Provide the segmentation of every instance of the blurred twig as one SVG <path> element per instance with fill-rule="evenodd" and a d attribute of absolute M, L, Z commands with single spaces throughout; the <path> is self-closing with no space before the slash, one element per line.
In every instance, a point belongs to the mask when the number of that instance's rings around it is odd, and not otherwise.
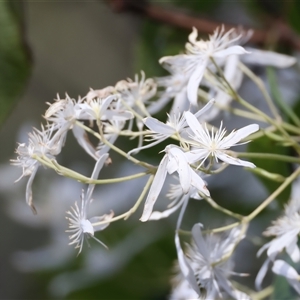
<path fill-rule="evenodd" d="M 202 18 L 189 15 L 183 12 L 169 8 L 167 9 L 161 6 L 147 3 L 146 1 L 128 0 L 107 0 L 107 2 L 113 11 L 118 12 L 132 12 L 166 24 L 169 24 L 181 28 L 191 30 L 192 27 L 196 27 L 199 32 L 208 34 L 213 32 L 218 26 L 223 25 L 226 31 L 238 26 L 231 24 L 225 24 Z M 296 49 L 300 50 L 300 37 L 284 22 L 278 19 L 274 19 L 270 23 L 267 29 L 250 29 L 254 32 L 248 41 L 257 44 L 263 44 L 269 41 L 276 41 L 279 43 L 284 43 Z M 242 27 L 246 30 L 250 28 Z"/>

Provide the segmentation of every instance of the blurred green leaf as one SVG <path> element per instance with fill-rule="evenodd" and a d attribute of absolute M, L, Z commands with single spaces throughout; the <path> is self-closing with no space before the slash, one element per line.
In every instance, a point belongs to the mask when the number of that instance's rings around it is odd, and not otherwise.
<path fill-rule="evenodd" d="M 148 20 L 144 22 L 141 32 L 140 38 L 138 42 L 136 54 L 137 59 L 136 62 L 136 70 L 144 70 L 147 77 L 155 76 L 159 76 L 166 75 L 166 73 L 159 63 L 159 59 L 164 56 L 173 55 L 179 54 L 179 52 L 183 52 L 185 48 L 185 44 L 188 36 L 188 31 L 161 24 Z"/>
<path fill-rule="evenodd" d="M 22 13 L 22 2 L 5 2 L 1 1 L 0 4 L 0 81 L 0 124 L 2 124 L 8 115 L 10 113 L 24 88 L 30 74 L 31 62 L 28 50 L 24 42 L 23 22 L 21 17 Z"/>

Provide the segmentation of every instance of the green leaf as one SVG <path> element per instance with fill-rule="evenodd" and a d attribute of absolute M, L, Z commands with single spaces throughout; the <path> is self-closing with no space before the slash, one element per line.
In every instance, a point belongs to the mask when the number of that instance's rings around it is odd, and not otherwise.
<path fill-rule="evenodd" d="M 24 42 L 22 18 L 21 19 L 22 11 L 21 2 L 7 2 L 1 1 L 0 4 L 0 81 L 0 124 L 3 124 L 4 121 L 13 108 L 16 102 L 19 98 L 26 84 L 30 74 L 31 64 L 30 56 L 27 48 Z"/>

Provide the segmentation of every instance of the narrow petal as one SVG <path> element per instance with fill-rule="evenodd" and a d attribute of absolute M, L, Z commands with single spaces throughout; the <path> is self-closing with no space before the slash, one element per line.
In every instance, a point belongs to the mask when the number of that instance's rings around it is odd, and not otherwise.
<path fill-rule="evenodd" d="M 189 195 L 185 194 L 182 198 L 176 205 L 169 209 L 164 210 L 166 211 L 160 212 L 156 211 L 152 212 L 151 216 L 150 216 L 149 220 L 158 220 L 169 217 L 172 214 L 180 207 Z"/>
<path fill-rule="evenodd" d="M 267 258 L 260 269 L 256 277 L 255 281 L 255 285 L 256 289 L 260 290 L 261 289 L 261 285 L 263 280 L 266 275 L 268 269 L 269 263 L 270 265 L 271 259 L 269 258 Z"/>
<path fill-rule="evenodd" d="M 158 168 L 157 172 L 155 176 L 149 192 L 147 198 L 145 202 L 143 213 L 141 218 L 139 219 L 143 222 L 147 221 L 152 213 L 153 207 L 161 190 L 165 180 L 167 173 L 168 155 L 166 154 L 161 161 Z"/>
<path fill-rule="evenodd" d="M 143 119 L 144 124 L 152 131 L 156 133 L 161 133 L 170 136 L 174 134 L 175 133 L 175 129 L 168 125 L 156 119 L 151 117 L 146 117 L 148 118 Z"/>
<path fill-rule="evenodd" d="M 32 193 L 32 184 L 39 166 L 39 164 L 36 164 L 36 165 L 32 171 L 32 172 L 28 180 L 26 187 L 26 202 L 30 207 L 31 208 L 33 213 L 36 214 L 37 214 L 37 212 L 33 204 Z"/>
<path fill-rule="evenodd" d="M 195 187 L 198 191 L 206 195 L 207 196 L 211 195 L 210 194 L 209 190 L 207 188 L 205 183 L 202 179 L 195 171 L 191 169 L 191 174 L 192 178 L 191 181 L 191 185 Z"/>
<path fill-rule="evenodd" d="M 75 125 L 72 129 L 72 131 L 79 145 L 92 157 L 96 160 L 98 159 L 97 155 L 96 154 L 96 150 L 89 140 L 87 135 L 84 129 L 80 127 Z"/>
<path fill-rule="evenodd" d="M 105 215 L 90 218 L 89 220 L 92 224 L 94 229 L 94 232 L 98 231 L 102 231 L 103 230 L 107 227 L 108 227 L 110 223 L 109 221 L 113 218 L 114 214 L 114 213 L 112 210 L 110 214 L 103 214 Z M 101 222 L 103 221 L 107 221 L 107 223 L 102 224 L 94 226 L 93 223 L 96 223 Z"/>
<path fill-rule="evenodd" d="M 207 113 L 208 111 L 215 103 L 216 102 L 215 99 L 211 99 L 206 105 L 197 112 L 194 114 L 197 119 L 201 116 Z"/>
<path fill-rule="evenodd" d="M 188 82 L 187 89 L 187 95 L 189 100 L 192 105 L 197 105 L 198 95 L 198 90 L 199 86 L 204 74 L 205 70 L 207 66 L 207 60 L 203 60 L 205 61 L 202 61 L 192 74 Z"/>
<path fill-rule="evenodd" d="M 176 231 L 175 238 L 175 244 L 177 252 L 178 262 L 180 269 L 184 277 L 188 282 L 195 292 L 199 295 L 200 295 L 200 290 L 197 284 L 193 269 L 191 267 L 187 261 L 182 249 L 180 243 L 179 237 L 177 232 Z"/>
<path fill-rule="evenodd" d="M 251 55 L 245 55 L 241 56 L 241 60 L 245 63 L 259 65 L 267 66 L 271 66 L 279 68 L 287 68 L 293 65 L 297 62 L 296 58 L 286 55 L 270 51 L 266 51 L 247 47 L 246 49 L 251 52 Z"/>
<path fill-rule="evenodd" d="M 183 193 L 186 194 L 189 190 L 191 186 L 191 169 L 189 165 L 185 156 L 185 154 L 180 148 L 167 146 L 167 151 L 169 155 L 170 156 L 174 157 L 177 164 L 177 171 L 179 175 L 179 178 L 181 186 L 183 190 Z"/>
<path fill-rule="evenodd" d="M 201 253 L 206 260 L 208 261 L 210 257 L 210 255 L 208 252 L 207 245 L 202 235 L 201 227 L 202 229 L 203 225 L 200 223 L 198 223 L 194 225 L 192 229 L 192 235 L 195 242 L 197 246 L 199 253 Z"/>
<path fill-rule="evenodd" d="M 109 154 L 105 153 L 107 154 L 104 154 L 98 159 L 96 163 L 92 174 L 91 177 L 92 180 L 96 180 L 98 178 L 100 171 L 103 167 L 104 163 L 105 163 L 109 156 Z M 96 184 L 89 184 L 86 194 L 86 203 L 88 203 L 91 199 L 92 195 L 95 185 Z"/>
<path fill-rule="evenodd" d="M 187 122 L 187 123 L 191 129 L 194 133 L 195 135 L 199 135 L 202 136 L 204 132 L 204 130 L 203 128 L 195 116 L 190 112 L 188 111 L 184 113 L 185 118 Z"/>
<path fill-rule="evenodd" d="M 296 280 L 300 277 L 299 276 L 296 270 L 284 261 L 282 260 L 276 260 L 272 268 L 272 271 L 277 274 L 285 277 L 289 279 L 293 279 Z"/>
<path fill-rule="evenodd" d="M 240 166 L 248 167 L 251 168 L 255 168 L 256 166 L 252 163 L 247 161 L 241 160 L 237 158 L 230 156 L 220 151 L 217 155 L 218 159 L 219 159 L 226 163 L 235 165 Z"/>
<path fill-rule="evenodd" d="M 230 55 L 238 55 L 250 53 L 251 52 L 246 51 L 243 47 L 239 46 L 232 46 L 222 50 L 218 51 L 213 54 L 213 57 L 219 58 L 222 57 L 226 57 Z"/>
<path fill-rule="evenodd" d="M 247 126 L 246 126 L 237 130 L 232 132 L 222 140 L 222 147 L 227 148 L 228 148 L 236 144 L 241 140 L 245 138 L 251 134 L 259 130 L 259 125 L 257 124 L 252 124 Z"/>

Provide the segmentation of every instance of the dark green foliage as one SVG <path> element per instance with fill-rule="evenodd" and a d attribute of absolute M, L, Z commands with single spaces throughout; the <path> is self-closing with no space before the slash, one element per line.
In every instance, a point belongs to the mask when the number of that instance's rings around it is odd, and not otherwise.
<path fill-rule="evenodd" d="M 30 57 L 26 46 L 24 40 L 21 14 L 22 16 L 22 8 L 20 2 L 5 2 L 1 1 L 0 4 L 0 78 L 0 123 L 1 125 L 14 106 L 24 88 L 30 73 L 31 65 Z"/>

